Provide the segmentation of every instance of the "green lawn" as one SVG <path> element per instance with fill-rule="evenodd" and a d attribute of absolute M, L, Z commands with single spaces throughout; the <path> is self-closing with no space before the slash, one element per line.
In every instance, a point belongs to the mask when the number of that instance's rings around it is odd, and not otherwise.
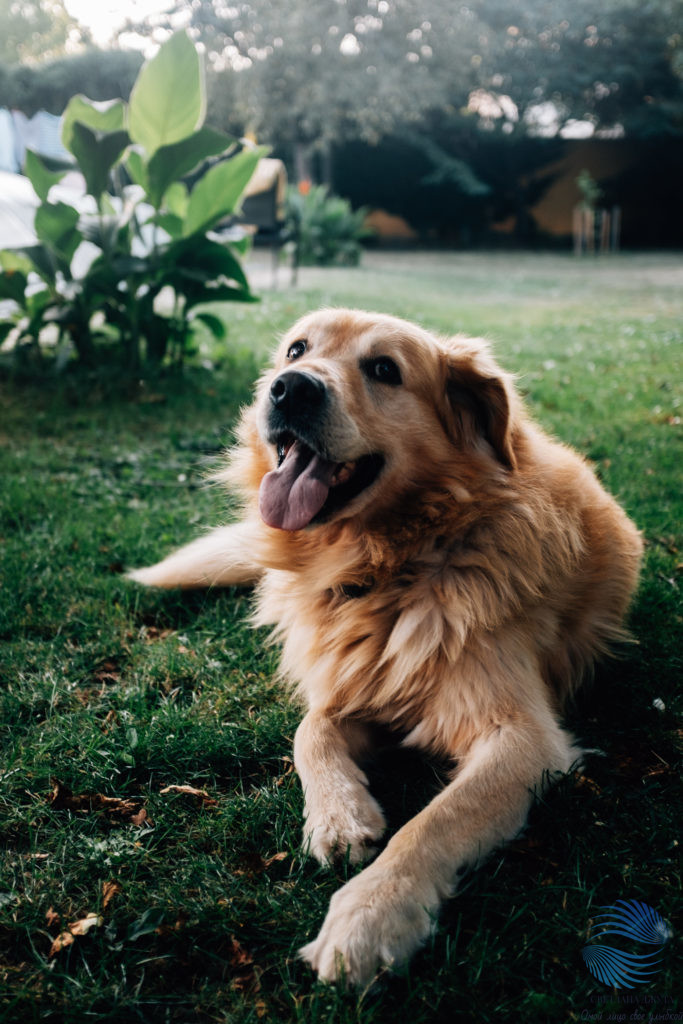
<path fill-rule="evenodd" d="M 681 354 L 683 350 L 683 258 L 649 255 L 578 261 L 568 256 L 371 253 L 359 270 L 303 271 L 299 289 L 265 293 L 259 306 L 221 306 L 230 330 L 221 350 L 207 338 L 202 356 L 215 364 L 120 394 L 104 380 L 66 379 L 55 385 L 0 384 L 0 1021 L 54 1021 L 247 1022 L 554 1022 L 655 1018 L 658 1013 L 680 1014 L 680 941 L 676 935 L 664 948 L 662 969 L 649 984 L 615 993 L 591 978 L 580 957 L 598 907 L 622 899 L 643 899 L 674 924 L 680 909 L 680 699 L 683 550 L 681 535 Z M 325 304 L 351 304 L 406 316 L 439 331 L 486 334 L 544 426 L 584 452 L 645 533 L 647 563 L 630 623 L 638 642 L 604 665 L 570 717 L 570 724 L 591 749 L 584 774 L 564 780 L 534 810 L 526 833 L 488 861 L 444 911 L 433 940 L 405 972 L 360 995 L 320 985 L 296 958 L 296 950 L 321 924 L 327 903 L 347 871 L 325 872 L 299 855 L 302 798 L 289 756 L 299 714 L 273 682 L 277 653 L 246 625 L 250 595 L 239 591 L 188 595 L 144 592 L 122 579 L 122 567 L 147 563 L 226 516 L 230 501 L 203 482 L 273 341 L 301 312 Z M 377 792 L 397 826 L 434 789 L 435 767 L 393 755 L 375 766 Z M 95 915 L 70 944 L 54 940 L 88 915 Z M 165 789 L 182 784 L 204 791 L 204 797 Z"/>

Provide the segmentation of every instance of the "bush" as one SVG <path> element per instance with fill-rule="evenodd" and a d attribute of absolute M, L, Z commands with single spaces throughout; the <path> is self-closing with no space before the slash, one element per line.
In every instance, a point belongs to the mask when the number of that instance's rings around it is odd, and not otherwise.
<path fill-rule="evenodd" d="M 312 186 L 304 181 L 297 188 L 291 187 L 288 191 L 288 218 L 292 225 L 292 233 L 298 237 L 298 260 L 300 264 L 323 266 L 339 265 L 358 266 L 362 251 L 359 241 L 372 232 L 363 226 L 367 211 L 364 207 L 353 212 L 349 201 L 336 196 L 329 196 L 327 186 Z"/>
<path fill-rule="evenodd" d="M 25 170 L 40 200 L 35 216 L 36 245 L 0 253 L 0 299 L 10 299 L 12 311 L 0 324 L 0 342 L 14 330 L 16 353 L 37 348 L 50 327 L 59 360 L 66 361 L 74 348 L 82 363 L 92 366 L 107 352 L 114 352 L 125 370 L 137 373 L 145 364 L 157 366 L 166 360 L 180 365 L 188 352 L 196 323 L 201 322 L 219 337 L 225 333 L 222 320 L 197 308 L 209 301 L 253 300 L 239 257 L 245 251 L 242 242 L 222 243 L 208 232 L 233 212 L 264 150 L 243 147 L 229 136 L 204 126 L 205 96 L 203 73 L 197 50 L 185 33 L 176 33 L 140 71 L 127 104 L 122 99 L 98 104 L 80 95 L 71 99 L 63 116 L 62 140 L 85 178 L 87 197 L 77 205 L 50 197 L 66 172 L 52 172 L 36 154 L 28 152 Z M 210 158 L 213 166 L 197 178 L 196 171 Z M 196 181 L 190 189 L 185 180 L 191 174 Z"/>

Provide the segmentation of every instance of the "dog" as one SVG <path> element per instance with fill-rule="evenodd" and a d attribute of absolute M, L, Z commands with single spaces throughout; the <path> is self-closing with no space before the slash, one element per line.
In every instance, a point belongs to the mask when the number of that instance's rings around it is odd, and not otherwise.
<path fill-rule="evenodd" d="M 299 952 L 324 980 L 365 986 L 380 969 L 400 965 L 428 938 L 441 903 L 453 894 L 463 873 L 522 829 L 535 794 L 579 763 L 581 751 L 560 721 L 564 703 L 614 641 L 626 638 L 622 622 L 637 584 L 642 547 L 639 532 L 579 455 L 542 432 L 528 417 L 511 376 L 497 365 L 485 341 L 463 336 L 439 337 L 398 318 L 346 309 L 329 309 L 306 315 L 286 334 L 239 427 L 238 442 L 220 478 L 242 494 L 244 518 L 194 541 L 155 566 L 131 572 L 132 579 L 149 586 L 177 588 L 256 583 L 256 624 L 269 624 L 282 647 L 281 670 L 308 708 L 294 739 L 294 760 L 305 794 L 304 848 L 324 865 L 343 855 L 354 865 L 372 857 L 386 824 L 362 766 L 373 746 L 376 726 L 387 727 L 405 745 L 445 758 L 453 765 L 449 780 L 432 801 L 398 830 L 374 859 L 333 895 L 320 933 Z"/>

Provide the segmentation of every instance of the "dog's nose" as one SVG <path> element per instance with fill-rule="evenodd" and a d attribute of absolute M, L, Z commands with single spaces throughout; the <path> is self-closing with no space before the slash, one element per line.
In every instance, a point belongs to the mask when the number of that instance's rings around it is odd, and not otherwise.
<path fill-rule="evenodd" d="M 278 376 L 271 384 L 270 393 L 270 400 L 273 406 L 285 413 L 295 409 L 312 411 L 320 407 L 323 403 L 325 395 L 325 386 L 319 379 L 307 373 L 300 371 L 286 371 Z"/>

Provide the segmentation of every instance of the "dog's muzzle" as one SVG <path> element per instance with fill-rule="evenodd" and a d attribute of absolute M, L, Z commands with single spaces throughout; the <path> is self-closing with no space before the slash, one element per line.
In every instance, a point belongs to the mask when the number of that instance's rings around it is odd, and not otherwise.
<path fill-rule="evenodd" d="M 283 435 L 292 434 L 302 440 L 313 449 L 320 450 L 324 424 L 329 404 L 327 388 L 320 379 L 307 372 L 289 370 L 278 375 L 270 386 L 266 419 L 268 442 L 280 445 Z"/>
<path fill-rule="evenodd" d="M 289 370 L 278 375 L 270 385 L 266 418 L 267 440 L 277 448 L 278 467 L 263 477 L 259 494 L 259 507 L 262 518 L 271 527 L 286 530 L 299 530 L 315 522 L 323 521 L 341 509 L 376 478 L 384 462 L 380 455 L 368 455 L 349 462 L 332 457 L 321 442 L 329 409 L 328 390 L 320 379 L 305 371 Z"/>

